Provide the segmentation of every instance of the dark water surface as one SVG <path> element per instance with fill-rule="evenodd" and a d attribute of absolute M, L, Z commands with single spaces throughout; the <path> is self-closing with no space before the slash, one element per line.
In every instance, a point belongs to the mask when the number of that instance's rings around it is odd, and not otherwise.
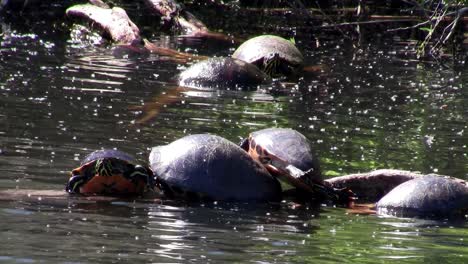
<path fill-rule="evenodd" d="M 158 56 L 116 58 L 109 47 L 90 47 L 71 42 L 62 15 L 53 22 L 11 17 L 1 19 L 0 52 L 0 189 L 62 190 L 71 170 L 90 151 L 102 148 L 119 148 L 146 162 L 150 147 L 167 143 L 185 135 L 206 132 L 218 134 L 236 142 L 253 130 L 269 127 L 292 127 L 304 133 L 315 145 L 325 173 L 328 177 L 383 168 L 393 168 L 449 175 L 468 180 L 467 131 L 468 99 L 468 69 L 413 62 L 411 49 L 401 45 L 383 43 L 366 45 L 361 49 L 354 48 L 346 40 L 333 38 L 319 41 L 313 36 L 298 33 L 295 40 L 305 56 L 308 65 L 322 65 L 322 72 L 303 73 L 289 92 L 273 95 L 260 91 L 177 91 L 173 84 L 174 77 L 186 66 Z M 466 221 L 453 222 L 352 215 L 340 208 L 292 209 L 287 203 L 266 205 L 224 204 L 185 205 L 167 201 L 90 201 L 78 198 L 48 199 L 30 199 L 26 197 L 0 202 L 0 263 L 38 263 L 192 262 L 323 263 L 345 262 L 360 263 L 400 262 L 413 263 L 468 263 L 468 231 Z M 188 52 L 222 56 L 231 54 L 235 46 L 216 42 L 159 35 L 153 32 L 152 41 Z M 242 33 L 246 37 L 261 33 L 253 26 Z"/>

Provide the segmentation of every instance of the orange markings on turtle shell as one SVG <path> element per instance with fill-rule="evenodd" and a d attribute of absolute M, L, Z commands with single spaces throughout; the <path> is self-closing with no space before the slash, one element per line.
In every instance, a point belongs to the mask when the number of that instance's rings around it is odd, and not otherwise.
<path fill-rule="evenodd" d="M 82 186 L 80 188 L 80 193 L 85 194 L 95 194 L 100 193 L 115 194 L 113 193 L 125 194 L 142 193 L 145 188 L 145 183 L 142 181 L 138 181 L 136 184 L 130 180 L 126 178 L 121 174 L 116 174 L 109 176 L 102 176 L 97 174 Z"/>

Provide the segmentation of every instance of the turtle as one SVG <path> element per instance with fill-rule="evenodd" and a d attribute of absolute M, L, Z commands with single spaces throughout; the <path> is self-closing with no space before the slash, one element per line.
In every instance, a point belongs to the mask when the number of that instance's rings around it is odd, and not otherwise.
<path fill-rule="evenodd" d="M 276 202 L 281 200 L 281 186 L 277 179 L 271 175 L 262 165 L 253 159 L 237 145 L 222 137 L 210 134 L 195 134 L 180 138 L 169 144 L 152 148 L 149 158 L 150 166 L 155 175 L 156 187 L 162 191 L 165 196 L 172 198 L 179 198 L 187 200 L 202 201 L 207 200 L 235 202 Z"/>
<path fill-rule="evenodd" d="M 254 65 L 237 59 L 226 57 L 215 57 L 197 62 L 179 74 L 179 85 L 185 87 L 200 89 L 216 89 L 239 90 L 255 90 L 261 85 L 267 85 L 272 83 L 271 78 Z"/>
<path fill-rule="evenodd" d="M 288 128 L 268 128 L 250 133 L 249 137 L 241 142 L 240 145 L 251 157 L 263 164 L 271 174 L 284 180 L 303 192 L 311 193 L 313 198 L 320 200 L 329 200 L 339 203 L 347 203 L 353 200 L 354 194 L 347 188 L 334 188 L 323 180 L 317 156 L 313 153 L 313 149 L 308 139 L 298 131 Z"/>
<path fill-rule="evenodd" d="M 96 150 L 85 157 L 78 168 L 72 170 L 70 178 L 65 189 L 68 193 L 90 195 L 96 194 L 103 195 L 122 195 L 141 194 L 152 189 L 154 184 L 153 174 L 151 170 L 146 166 L 136 164 L 136 160 L 128 154 L 122 151 L 110 149 Z"/>
<path fill-rule="evenodd" d="M 283 76 L 289 76 L 293 75 L 302 67 L 304 59 L 302 53 L 297 48 L 293 42 L 278 36 L 272 35 L 260 35 L 252 38 L 246 41 L 238 47 L 232 55 L 233 58 L 245 61 L 253 64 L 272 77 Z"/>
<path fill-rule="evenodd" d="M 418 177 L 400 184 L 379 200 L 376 204 L 377 213 L 383 215 L 390 215 L 400 217 L 418 217 L 441 218 L 465 216 L 468 212 L 468 189 L 467 182 L 465 181 L 449 177 L 445 177 L 429 174 L 429 175 Z"/>

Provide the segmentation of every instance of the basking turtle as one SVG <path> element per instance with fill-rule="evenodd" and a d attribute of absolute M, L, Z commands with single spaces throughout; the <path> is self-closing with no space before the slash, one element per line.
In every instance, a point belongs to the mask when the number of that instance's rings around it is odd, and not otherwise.
<path fill-rule="evenodd" d="M 181 197 L 187 199 L 204 200 L 202 199 L 225 201 L 277 201 L 281 199 L 281 187 L 278 181 L 268 173 L 264 167 L 253 159 L 237 145 L 221 137 L 208 134 L 197 134 L 184 137 L 166 145 L 153 148 L 149 158 L 151 168 L 156 176 L 156 184 L 168 197 Z"/>
<path fill-rule="evenodd" d="M 71 176 L 66 186 L 66 191 L 70 193 L 76 193 L 88 195 L 95 194 L 117 195 L 124 194 L 141 194 L 153 187 L 153 175 L 150 169 L 141 165 L 137 165 L 135 159 L 128 154 L 118 150 L 107 150 L 98 150 L 91 153 L 85 157 L 80 166 L 71 172 Z"/>
<path fill-rule="evenodd" d="M 294 44 L 294 43 L 281 37 L 272 35 L 262 35 L 249 39 L 236 49 L 232 57 L 238 59 L 254 64 L 269 75 L 272 76 L 281 76 L 279 75 L 289 76 L 293 74 L 303 66 L 303 56 Z"/>
<path fill-rule="evenodd" d="M 179 86 L 201 89 L 199 88 L 212 89 L 250 90 L 255 90 L 261 85 L 271 84 L 271 78 L 254 65 L 237 59 L 222 57 L 215 57 L 195 63 L 184 71 L 179 76 Z"/>
<path fill-rule="evenodd" d="M 466 182 L 455 178 L 427 175 L 428 176 L 419 177 L 405 182 L 399 185 L 377 202 L 376 206 L 378 214 L 390 215 L 402 217 L 440 217 L 463 216 L 468 213 L 468 187 Z"/>
<path fill-rule="evenodd" d="M 300 190 L 310 193 L 316 198 L 321 199 L 329 199 L 335 202 L 342 203 L 350 202 L 353 198 L 353 194 L 348 188 L 339 189 L 331 187 L 328 183 L 324 182 L 322 178 L 317 157 L 313 154 L 312 147 L 306 137 L 297 131 L 292 129 L 278 128 L 268 128 L 251 133 L 248 139 L 242 140 L 241 147 L 249 153 L 251 157 L 263 164 L 271 174 L 284 180 Z"/>

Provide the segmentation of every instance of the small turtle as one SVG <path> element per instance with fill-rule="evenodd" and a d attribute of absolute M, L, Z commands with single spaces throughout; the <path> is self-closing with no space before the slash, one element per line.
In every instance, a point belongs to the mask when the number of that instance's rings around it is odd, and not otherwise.
<path fill-rule="evenodd" d="M 181 86 L 200 89 L 211 89 L 234 90 L 255 90 L 261 85 L 271 84 L 271 78 L 254 65 L 237 59 L 222 57 L 216 57 L 197 62 L 184 71 L 179 76 L 179 85 Z"/>
<path fill-rule="evenodd" d="M 153 174 L 149 168 L 141 165 L 137 165 L 135 159 L 128 154 L 118 150 L 107 150 L 98 150 L 91 153 L 82 161 L 80 167 L 72 170 L 70 178 L 66 186 L 66 191 L 70 193 L 76 193 L 88 195 L 95 194 L 114 195 L 137 194 L 141 194 L 153 187 Z"/>
<path fill-rule="evenodd" d="M 279 76 L 289 76 L 293 74 L 303 66 L 303 56 L 294 44 L 294 43 L 281 37 L 272 35 L 262 35 L 250 39 L 245 42 L 233 53 L 232 57 L 241 60 L 254 64 L 269 75 L 274 77 Z"/>
<path fill-rule="evenodd" d="M 431 175 L 427 175 L 407 181 L 399 185 L 377 202 L 376 206 L 378 214 L 389 215 L 400 217 L 450 217 L 465 216 L 468 212 L 468 189 L 467 182 L 459 179 Z"/>
<path fill-rule="evenodd" d="M 248 139 L 243 140 L 240 145 L 252 157 L 257 160 L 265 166 L 271 174 L 284 180 L 300 190 L 313 194 L 313 198 L 324 199 L 329 199 L 335 202 L 342 203 L 347 203 L 353 200 L 354 195 L 348 188 L 338 189 L 334 188 L 329 184 L 323 181 L 317 157 L 313 153 L 311 145 L 305 136 L 293 129 L 277 128 L 268 128 L 251 133 Z"/>
<path fill-rule="evenodd" d="M 197 134 L 184 137 L 164 146 L 154 147 L 149 157 L 150 165 L 156 176 L 156 184 L 166 196 L 191 200 L 245 201 L 255 201 L 259 202 L 276 201 L 281 200 L 281 187 L 277 179 L 270 175 L 266 169 L 235 144 L 221 137 L 208 134 Z"/>

